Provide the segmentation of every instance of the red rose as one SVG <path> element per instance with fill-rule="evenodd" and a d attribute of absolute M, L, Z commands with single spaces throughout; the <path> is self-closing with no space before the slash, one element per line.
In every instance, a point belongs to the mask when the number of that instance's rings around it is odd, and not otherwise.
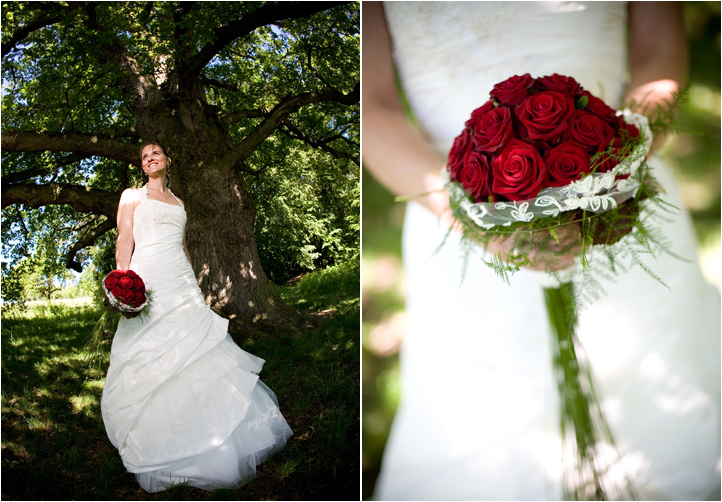
<path fill-rule="evenodd" d="M 116 286 L 117 284 L 117 278 L 111 275 L 108 275 L 105 280 L 105 287 L 110 290 Z"/>
<path fill-rule="evenodd" d="M 116 280 L 123 276 L 125 272 L 125 271 L 117 269 L 115 270 L 114 270 L 107 276 L 115 278 Z"/>
<path fill-rule="evenodd" d="M 118 286 L 116 286 L 111 289 L 110 290 L 110 291 L 117 299 L 121 294 L 123 289 Z"/>
<path fill-rule="evenodd" d="M 504 146 L 511 136 L 512 132 L 513 120 L 511 110 L 503 107 L 497 107 L 478 117 L 475 124 L 472 138 L 473 142 L 480 151 L 487 152 L 494 152 Z"/>
<path fill-rule="evenodd" d="M 460 174 L 460 180 L 465 189 L 474 197 L 475 202 L 486 202 L 491 193 L 490 188 L 492 175 L 488 157 L 478 152 L 471 152 L 465 160 L 463 168 Z"/>
<path fill-rule="evenodd" d="M 505 81 L 495 85 L 489 95 L 501 104 L 511 107 L 517 106 L 528 96 L 529 90 L 535 82 L 533 78 L 528 73 L 520 76 L 513 76 Z"/>
<path fill-rule="evenodd" d="M 136 276 L 133 280 L 133 288 L 137 290 L 144 290 L 145 288 L 143 280 L 140 277 Z"/>
<path fill-rule="evenodd" d="M 556 74 L 549 76 L 547 76 L 536 79 L 537 85 L 540 91 L 550 91 L 560 93 L 569 98 L 574 99 L 582 94 L 583 90 L 574 78 Z"/>
<path fill-rule="evenodd" d="M 494 109 L 494 103 L 490 100 L 483 105 L 472 112 L 470 119 L 467 120 L 465 124 L 468 127 L 473 130 L 476 123 L 480 116 Z"/>
<path fill-rule="evenodd" d="M 133 297 L 133 292 L 131 289 L 127 288 L 122 288 L 122 291 L 120 296 L 121 297 L 125 303 L 132 301 Z"/>
<path fill-rule="evenodd" d="M 125 275 L 118 280 L 118 284 L 123 288 L 128 289 L 133 287 L 133 279 Z"/>
<path fill-rule="evenodd" d="M 128 270 L 126 274 L 128 276 L 133 279 L 137 278 L 139 277 L 137 273 L 132 270 Z"/>
<path fill-rule="evenodd" d="M 463 166 L 464 158 L 471 152 L 473 145 L 471 139 L 471 129 L 465 128 L 461 134 L 455 138 L 454 143 L 449 153 L 447 163 L 447 169 L 450 174 L 450 179 L 453 181 L 459 181 L 460 172 Z"/>
<path fill-rule="evenodd" d="M 573 101 L 562 94 L 554 92 L 541 92 L 527 98 L 522 104 L 515 109 L 515 113 L 526 129 L 530 140 L 540 139 L 547 142 L 555 143 L 568 126 L 568 120 L 575 110 Z"/>
<path fill-rule="evenodd" d="M 615 117 L 614 127 L 616 131 L 616 136 L 622 138 L 624 141 L 629 139 L 638 138 L 640 134 L 639 129 L 633 124 L 629 124 L 625 122 L 623 116 L 618 116 L 620 117 Z"/>
<path fill-rule="evenodd" d="M 611 126 L 614 126 L 616 122 L 616 111 L 610 107 L 600 99 L 592 95 L 591 93 L 584 91 L 582 95 L 588 97 L 588 102 L 583 110 L 597 116 Z"/>
<path fill-rule="evenodd" d="M 553 149 L 549 151 L 544 158 L 549 172 L 549 179 L 545 186 L 558 187 L 566 186 L 572 181 L 580 179 L 582 174 L 590 172 L 589 157 L 585 151 L 569 142 L 563 142 Z"/>
<path fill-rule="evenodd" d="M 606 148 L 614 137 L 614 130 L 607 123 L 597 116 L 582 110 L 575 110 L 570 120 L 569 127 L 563 138 L 579 146 L 590 154 L 597 152 L 602 145 L 602 149 Z"/>
<path fill-rule="evenodd" d="M 535 147 L 516 139 L 512 138 L 492 164 L 494 178 L 492 186 L 494 193 L 515 201 L 529 199 L 535 197 L 542 188 L 547 176 L 547 167 Z"/>

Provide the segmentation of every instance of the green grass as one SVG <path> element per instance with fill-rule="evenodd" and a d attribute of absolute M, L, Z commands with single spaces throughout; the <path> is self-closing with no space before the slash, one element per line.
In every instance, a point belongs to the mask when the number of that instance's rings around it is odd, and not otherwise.
<path fill-rule="evenodd" d="M 275 339 L 248 341 L 242 348 L 267 360 L 260 378 L 278 395 L 281 409 L 294 432 L 286 447 L 260 466 L 256 480 L 238 489 L 207 492 L 181 485 L 157 494 L 149 494 L 140 489 L 133 475 L 125 471 L 118 453 L 106 436 L 100 409 L 100 401 L 104 379 L 101 371 L 88 362 L 82 349 L 93 325 L 102 312 L 89 307 L 32 306 L 22 313 L 2 312 L 2 500 L 359 500 L 359 285 L 358 264 L 343 264 L 307 276 L 295 286 L 281 288 L 281 294 L 288 303 L 299 309 L 321 311 L 324 320 L 320 327 L 297 338 L 285 336 Z M 108 366 L 106 354 L 101 367 Z"/>

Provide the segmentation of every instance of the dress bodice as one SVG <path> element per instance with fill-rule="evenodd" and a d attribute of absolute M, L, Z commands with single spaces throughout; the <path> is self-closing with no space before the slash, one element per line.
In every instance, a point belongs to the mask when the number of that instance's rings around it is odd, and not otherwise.
<path fill-rule="evenodd" d="M 187 217 L 183 206 L 170 204 L 147 198 L 147 193 L 145 185 L 141 190 L 141 199 L 134 211 L 133 220 L 133 235 L 135 243 L 134 258 L 155 255 L 169 251 L 183 251 L 183 238 Z"/>
<path fill-rule="evenodd" d="M 626 3 L 622 2 L 388 2 L 383 5 L 393 45 L 395 59 L 406 97 L 417 119 L 439 153 L 444 157 L 472 111 L 487 101 L 493 85 L 514 75 L 528 73 L 535 77 L 557 73 L 574 77 L 584 88 L 613 106 L 619 105 L 623 92 L 627 59 L 626 36 L 627 18 Z"/>

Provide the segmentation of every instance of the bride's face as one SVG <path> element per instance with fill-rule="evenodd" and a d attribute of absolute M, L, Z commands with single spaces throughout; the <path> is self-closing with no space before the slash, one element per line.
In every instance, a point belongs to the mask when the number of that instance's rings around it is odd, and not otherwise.
<path fill-rule="evenodd" d="M 155 174 L 165 172 L 170 162 L 163 150 L 159 145 L 149 144 L 144 147 L 141 154 L 143 170 L 151 177 Z"/>

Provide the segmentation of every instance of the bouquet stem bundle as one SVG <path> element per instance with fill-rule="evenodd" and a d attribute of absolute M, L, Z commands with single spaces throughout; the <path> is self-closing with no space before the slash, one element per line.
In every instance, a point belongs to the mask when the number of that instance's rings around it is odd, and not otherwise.
<path fill-rule="evenodd" d="M 108 351 L 106 347 L 112 340 L 112 336 L 116 329 L 119 318 L 114 312 L 108 309 L 107 304 L 107 299 L 105 299 L 106 309 L 94 326 L 92 331 L 84 347 L 86 355 L 85 360 L 90 362 L 91 367 L 100 374 L 103 374 L 102 368 L 105 366 L 105 355 Z"/>
<path fill-rule="evenodd" d="M 585 359 L 575 332 L 577 317 L 572 283 L 563 283 L 557 288 L 543 288 L 552 334 L 552 354 L 560 401 L 560 427 L 563 451 L 564 496 L 566 500 L 637 500 L 636 494 L 623 469 L 614 469 L 614 463 L 618 460 L 619 455 L 601 409 L 593 383 L 591 369 Z"/>

